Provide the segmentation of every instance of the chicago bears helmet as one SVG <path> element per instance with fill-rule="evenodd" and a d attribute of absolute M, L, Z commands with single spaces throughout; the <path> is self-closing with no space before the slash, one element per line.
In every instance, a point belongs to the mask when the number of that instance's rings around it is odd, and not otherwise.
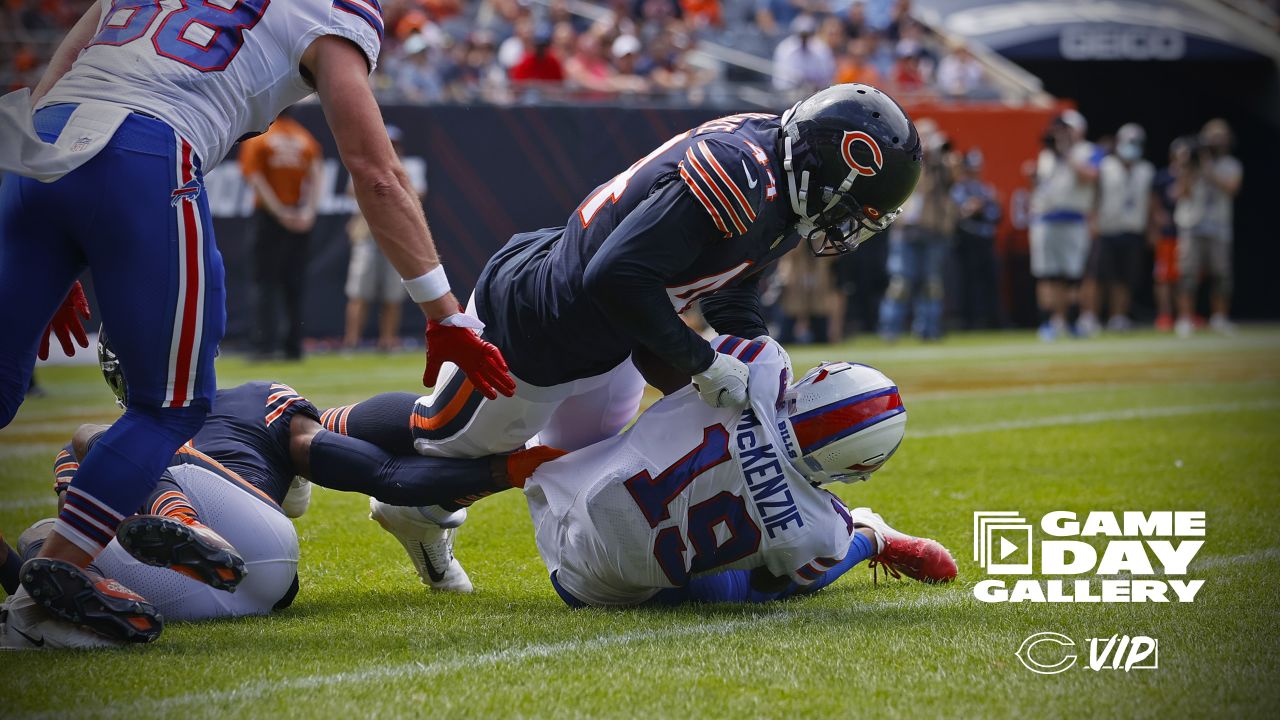
<path fill-rule="evenodd" d="M 796 104 L 782 115 L 779 153 L 782 157 L 793 209 L 800 217 L 798 231 L 816 255 L 832 255 L 850 252 L 869 237 L 888 228 L 915 187 L 922 171 L 923 147 L 918 132 L 909 117 L 893 99 L 872 86 L 861 84 L 840 84 L 821 91 Z"/>
<path fill-rule="evenodd" d="M 128 392 L 126 380 L 118 357 L 111 348 L 106 332 L 105 327 L 101 327 L 98 336 L 97 351 L 100 368 L 107 384 L 115 396 L 117 404 L 122 408 L 126 408 L 128 404 Z"/>
<path fill-rule="evenodd" d="M 823 362 L 787 390 L 783 399 L 788 413 L 784 422 L 793 442 L 786 443 L 793 466 L 814 483 L 822 484 L 835 481 L 850 482 L 865 480 L 892 456 L 903 439 L 906 421 L 906 412 L 895 384 L 880 371 L 865 365 L 843 362 Z"/>

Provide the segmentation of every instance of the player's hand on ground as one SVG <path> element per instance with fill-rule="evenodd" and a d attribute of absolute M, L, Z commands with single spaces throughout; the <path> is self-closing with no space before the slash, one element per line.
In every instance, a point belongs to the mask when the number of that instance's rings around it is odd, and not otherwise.
<path fill-rule="evenodd" d="M 423 378 L 424 387 L 435 387 L 441 367 L 445 362 L 453 362 L 460 368 L 475 387 L 489 399 L 495 399 L 499 393 L 510 398 L 516 390 L 515 382 L 500 351 L 492 344 L 482 339 L 478 331 L 484 327 L 480 321 L 461 312 L 438 321 L 429 320 L 426 332 L 427 352 L 427 363 Z"/>
<path fill-rule="evenodd" d="M 746 364 L 728 354 L 716 353 L 715 361 L 704 371 L 693 376 L 693 381 L 703 401 L 709 405 L 718 408 L 744 405 L 747 400 L 747 388 L 749 372 Z"/>
<path fill-rule="evenodd" d="M 69 357 L 75 354 L 73 339 L 80 347 L 85 348 L 89 346 L 87 334 L 81 319 L 89 319 L 91 315 L 87 299 L 80 282 L 76 281 L 61 305 L 54 315 L 42 338 L 38 351 L 38 357 L 42 360 L 47 360 L 49 356 L 50 334 L 56 335 L 65 354 Z"/>

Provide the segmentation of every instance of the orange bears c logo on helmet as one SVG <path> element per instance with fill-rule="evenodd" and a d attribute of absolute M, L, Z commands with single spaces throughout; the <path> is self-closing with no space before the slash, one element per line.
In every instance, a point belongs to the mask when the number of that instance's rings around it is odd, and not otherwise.
<path fill-rule="evenodd" d="M 861 131 L 845 131 L 841 143 L 841 150 L 843 158 L 848 165 L 861 176 L 873 176 L 882 168 L 883 164 L 882 152 L 876 141 L 866 133 Z M 871 165 L 862 164 L 855 159 L 853 152 L 853 145 L 859 142 L 864 143 L 871 151 Z"/>

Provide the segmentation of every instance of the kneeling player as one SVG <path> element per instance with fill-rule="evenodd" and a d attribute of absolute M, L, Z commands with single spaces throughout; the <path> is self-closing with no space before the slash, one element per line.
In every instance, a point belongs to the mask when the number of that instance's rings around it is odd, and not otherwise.
<path fill-rule="evenodd" d="M 617 606 L 651 602 L 769 600 L 820 589 L 863 560 L 929 583 L 953 579 L 957 568 L 948 552 L 937 542 L 898 533 L 868 508 L 848 510 L 840 499 L 819 486 L 825 482 L 863 480 L 894 453 L 903 435 L 906 414 L 894 384 L 873 368 L 847 363 L 823 364 L 789 389 L 785 355 L 775 344 L 722 336 L 712 343 L 718 350 L 750 364 L 750 405 L 747 409 L 712 408 L 699 400 L 695 389 L 687 385 L 652 406 L 623 434 L 562 456 L 551 448 L 534 448 L 509 456 L 506 481 L 525 490 L 535 527 L 537 544 L 557 592 L 570 605 Z M 328 427 L 400 449 L 413 440 L 403 414 L 413 412 L 413 398 L 404 394 L 389 394 L 323 414 Z M 418 509 L 372 503 L 374 519 L 399 539 L 425 582 L 432 570 L 414 550 L 423 520 Z M 452 507 L 464 506 L 476 498 L 458 498 Z M 443 468 L 456 460 L 436 458 Z"/>

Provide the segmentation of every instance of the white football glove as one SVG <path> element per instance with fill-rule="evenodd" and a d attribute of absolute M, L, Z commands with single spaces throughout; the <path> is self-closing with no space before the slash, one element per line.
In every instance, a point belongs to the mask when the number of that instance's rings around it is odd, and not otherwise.
<path fill-rule="evenodd" d="M 786 385 L 790 385 L 795 380 L 793 367 L 791 359 L 784 347 L 772 337 L 765 335 L 754 338 L 758 341 L 763 341 L 768 345 L 774 345 L 781 357 L 787 371 Z"/>
<path fill-rule="evenodd" d="M 736 358 L 726 354 L 716 353 L 715 360 L 705 371 L 693 376 L 693 382 L 702 400 L 712 407 L 720 408 L 744 405 L 747 401 L 747 388 L 749 373 L 747 365 Z"/>

